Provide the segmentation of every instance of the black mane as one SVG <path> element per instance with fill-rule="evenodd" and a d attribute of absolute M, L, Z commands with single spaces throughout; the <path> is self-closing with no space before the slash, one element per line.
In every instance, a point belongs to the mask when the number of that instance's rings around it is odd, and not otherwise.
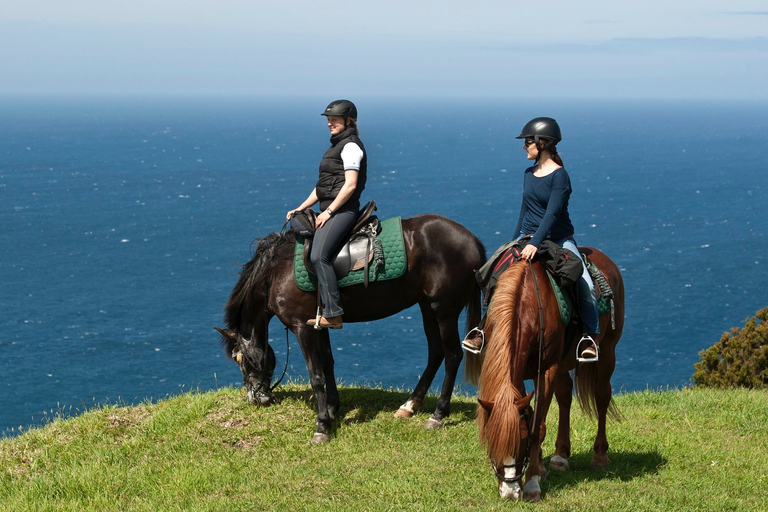
<path fill-rule="evenodd" d="M 272 270 L 280 259 L 278 255 L 278 248 L 285 247 L 292 250 L 295 239 L 294 232 L 290 231 L 284 234 L 272 233 L 262 238 L 254 240 L 251 245 L 257 244 L 255 253 L 249 262 L 241 266 L 240 278 L 233 289 L 224 309 L 225 313 L 224 320 L 229 329 L 237 331 L 240 327 L 244 309 L 247 305 L 248 299 L 255 290 L 267 283 L 272 274 Z M 229 346 L 233 343 L 223 337 L 222 342 L 230 354 L 233 347 Z"/>

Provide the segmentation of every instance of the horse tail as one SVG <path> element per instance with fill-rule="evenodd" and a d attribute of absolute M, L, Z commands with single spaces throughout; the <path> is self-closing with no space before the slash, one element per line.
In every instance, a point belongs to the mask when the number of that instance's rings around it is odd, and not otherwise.
<path fill-rule="evenodd" d="M 467 314 L 465 328 L 465 333 L 478 326 L 482 318 L 482 297 L 480 285 L 475 281 L 470 300 L 467 306 Z M 480 374 L 482 367 L 483 355 L 467 352 L 466 355 L 464 369 L 464 380 L 478 387 Z M 480 257 L 476 271 L 485 263 L 487 258 L 485 248 L 481 241 L 475 237 L 475 242 L 478 253 Z"/>
<path fill-rule="evenodd" d="M 576 368 L 576 394 L 580 407 L 590 419 L 598 417 L 597 398 L 600 393 L 604 397 L 611 394 L 609 379 L 602 378 L 608 384 L 599 384 L 598 377 L 600 373 L 612 374 L 615 366 L 615 347 L 622 335 L 624 323 L 624 284 L 620 271 L 613 261 L 601 252 L 593 249 L 590 258 L 600 269 L 610 286 L 615 304 L 615 312 L 611 311 L 612 318 L 615 313 L 615 321 L 609 322 L 600 340 L 600 358 L 596 363 L 578 364 Z M 622 416 L 611 395 L 606 414 L 616 421 L 621 421 Z"/>
<path fill-rule="evenodd" d="M 526 358 L 527 354 L 520 353 L 519 333 L 517 327 L 522 291 L 522 285 L 527 265 L 520 264 L 513 266 L 504 273 L 498 281 L 485 325 L 486 337 L 485 355 L 480 376 L 478 399 L 480 403 L 477 410 L 480 443 L 486 445 L 489 458 L 496 464 L 501 464 L 505 457 L 518 452 L 520 445 L 520 416 L 514 401 L 521 399 L 522 395 L 513 384 L 513 369 L 516 358 Z"/>
<path fill-rule="evenodd" d="M 479 355 L 468 351 L 465 353 L 464 376 L 464 380 L 477 387 L 479 383 L 485 352 L 483 350 Z M 478 326 L 482 318 L 481 291 L 479 285 L 476 284 L 467 308 L 466 333 Z"/>
<path fill-rule="evenodd" d="M 590 363 L 586 364 L 579 364 L 576 369 L 576 384 L 575 393 L 580 406 L 582 410 L 588 418 L 593 420 L 598 417 L 597 401 L 596 400 L 598 389 L 598 363 Z M 608 416 L 617 421 L 621 420 L 622 416 L 612 396 L 611 395 L 607 411 Z"/>

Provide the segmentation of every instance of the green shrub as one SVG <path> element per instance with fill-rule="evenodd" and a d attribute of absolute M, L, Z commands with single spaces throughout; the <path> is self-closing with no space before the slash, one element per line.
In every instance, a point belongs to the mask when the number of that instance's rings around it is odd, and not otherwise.
<path fill-rule="evenodd" d="M 757 389 L 768 388 L 768 307 L 756 312 L 756 317 L 748 318 L 745 325 L 742 329 L 734 328 L 723 334 L 719 342 L 708 349 L 704 350 L 699 353 L 701 361 L 694 365 L 695 371 L 692 377 L 695 384 L 705 387 L 724 388 L 744 387 Z"/>

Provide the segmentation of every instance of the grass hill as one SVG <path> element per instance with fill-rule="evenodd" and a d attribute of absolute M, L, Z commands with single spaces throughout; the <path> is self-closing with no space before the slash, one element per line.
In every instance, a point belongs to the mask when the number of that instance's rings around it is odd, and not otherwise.
<path fill-rule="evenodd" d="M 407 397 L 405 392 L 363 387 L 341 387 L 342 411 L 330 445 L 311 447 L 315 415 L 311 390 L 304 384 L 291 384 L 278 390 L 279 404 L 266 409 L 247 405 L 242 390 L 229 388 L 207 393 L 188 393 L 159 402 L 127 407 L 105 406 L 0 441 L 0 511 L 50 510 L 105 511 L 161 510 L 166 511 L 482 510 L 731 511 L 768 511 L 768 391 L 691 389 L 623 394 L 616 397 L 624 421 L 607 425 L 612 465 L 608 472 L 589 471 L 596 425 L 576 409 L 573 413 L 571 470 L 562 474 L 552 471 L 542 483 L 542 503 L 510 503 L 497 497 L 496 482 L 484 452 L 478 444 L 473 398 L 455 397 L 452 415 L 440 431 L 425 431 L 422 427 L 430 413 L 424 412 L 409 420 L 397 420 L 392 414 Z M 556 428 L 556 410 L 553 406 L 544 453 L 551 456 Z M 436 398 L 430 397 L 423 410 L 433 410 Z"/>

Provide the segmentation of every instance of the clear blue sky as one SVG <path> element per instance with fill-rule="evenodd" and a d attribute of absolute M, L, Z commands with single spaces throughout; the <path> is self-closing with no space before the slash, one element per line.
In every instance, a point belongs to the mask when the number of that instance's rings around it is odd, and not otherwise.
<path fill-rule="evenodd" d="M 768 4 L 763 0 L 596 0 L 529 2 L 514 0 L 365 1 L 285 0 L 0 0 L 0 94 L 15 93 L 76 94 L 226 94 L 347 96 L 382 95 L 603 98 L 619 97 L 768 99 Z"/>

